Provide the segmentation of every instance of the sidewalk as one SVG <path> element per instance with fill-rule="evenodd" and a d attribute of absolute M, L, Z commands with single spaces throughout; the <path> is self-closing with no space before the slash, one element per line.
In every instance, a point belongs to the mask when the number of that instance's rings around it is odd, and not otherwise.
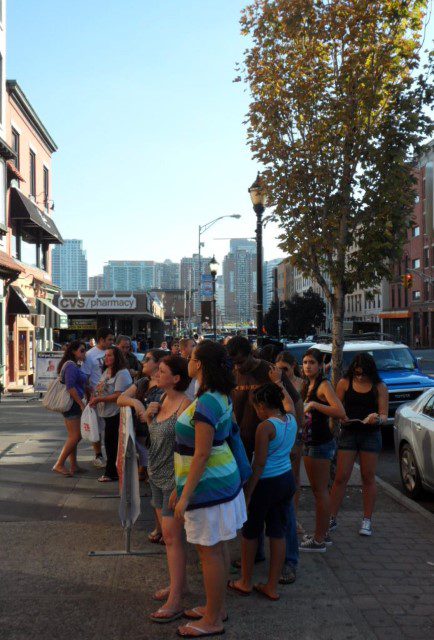
<path fill-rule="evenodd" d="M 167 574 L 164 549 L 148 543 L 145 535 L 154 525 L 148 497 L 142 497 L 142 514 L 133 533 L 132 546 L 158 555 L 122 557 L 88 557 L 89 550 L 123 549 L 124 541 L 117 514 L 118 498 L 94 498 L 98 495 L 116 495 L 117 485 L 96 483 L 99 472 L 90 465 L 90 448 L 82 445 L 80 453 L 87 473 L 73 479 L 63 478 L 49 471 L 62 442 L 63 433 L 50 424 L 39 438 L 21 441 L 18 449 L 11 448 L 0 460 L 0 547 L 1 551 L 0 638 L 10 640 L 77 638 L 83 640 L 134 638 L 142 640 L 174 638 L 177 623 L 157 626 L 148 620 L 148 614 L 157 607 L 151 597 L 154 590 L 166 584 Z M 281 601 L 272 604 L 253 594 L 249 599 L 228 594 L 229 619 L 225 635 L 228 639 L 315 640 L 354 640 L 416 638 L 427 640 L 434 636 L 434 522 L 394 501 L 380 488 L 372 538 L 363 538 L 357 533 L 361 517 L 361 496 L 356 473 L 340 514 L 338 530 L 333 536 L 335 543 L 325 554 L 302 554 L 296 583 L 281 588 Z M 191 549 L 188 569 L 191 593 L 185 600 L 186 606 L 202 603 L 202 583 L 195 552 Z M 299 518 L 309 531 L 313 522 L 313 502 L 310 489 L 305 486 L 301 500 Z M 233 558 L 238 555 L 238 544 L 231 545 Z M 266 566 L 258 565 L 257 576 L 261 578 Z M 142 485 L 142 494 L 146 493 L 146 485 Z"/>

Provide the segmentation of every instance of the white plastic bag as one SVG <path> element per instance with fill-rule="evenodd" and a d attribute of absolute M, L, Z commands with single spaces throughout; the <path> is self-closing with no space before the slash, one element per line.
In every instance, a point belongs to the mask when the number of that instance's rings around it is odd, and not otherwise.
<path fill-rule="evenodd" d="M 92 443 L 97 442 L 100 440 L 99 430 L 98 425 L 98 417 L 97 413 L 93 407 L 86 405 L 86 406 L 82 413 L 80 425 L 82 438 Z"/>

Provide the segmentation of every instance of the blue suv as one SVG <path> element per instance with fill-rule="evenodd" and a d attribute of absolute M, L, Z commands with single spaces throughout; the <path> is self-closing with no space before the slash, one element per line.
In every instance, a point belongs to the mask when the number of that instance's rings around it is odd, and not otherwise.
<path fill-rule="evenodd" d="M 373 340 L 358 340 L 346 340 L 344 345 L 343 364 L 344 371 L 348 368 L 355 355 L 361 352 L 367 352 L 375 359 L 380 377 L 387 386 L 389 393 L 389 408 L 388 425 L 393 425 L 395 411 L 401 404 L 415 399 L 428 389 L 434 387 L 434 380 L 420 371 L 417 360 L 407 345 L 391 341 Z M 331 360 L 332 344 L 318 344 L 312 345 L 325 354 L 326 363 Z"/>

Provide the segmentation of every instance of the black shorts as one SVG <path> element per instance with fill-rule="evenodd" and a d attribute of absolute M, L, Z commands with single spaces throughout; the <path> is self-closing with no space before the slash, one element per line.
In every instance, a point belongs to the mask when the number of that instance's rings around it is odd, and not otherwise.
<path fill-rule="evenodd" d="M 279 476 L 259 480 L 255 488 L 251 498 L 248 510 L 248 518 L 243 527 L 242 534 L 245 539 L 256 539 L 262 534 L 265 523 L 266 529 L 266 535 L 273 538 L 284 538 L 286 534 L 289 512 L 290 502 L 296 490 L 296 484 L 292 470 Z"/>

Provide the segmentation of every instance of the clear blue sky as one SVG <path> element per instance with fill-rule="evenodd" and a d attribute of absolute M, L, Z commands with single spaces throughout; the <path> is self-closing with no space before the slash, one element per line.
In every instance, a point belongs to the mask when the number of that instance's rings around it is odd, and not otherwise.
<path fill-rule="evenodd" d="M 247 42 L 239 33 L 239 15 L 248 0 L 120 0 L 9 0 L 7 22 L 7 78 L 16 78 L 60 148 L 53 160 L 53 195 L 55 202 L 55 220 L 65 238 L 82 238 L 88 254 L 90 276 L 102 271 L 103 263 L 110 259 L 178 260 L 197 251 L 197 226 L 223 214 L 240 213 L 243 219 L 221 221 L 205 235 L 204 255 L 215 253 L 220 263 L 230 242 L 213 240 L 217 237 L 253 237 L 255 222 L 247 190 L 259 169 L 250 157 L 243 120 L 249 104 L 244 85 L 233 84 L 235 62 L 242 59 Z M 276 246 L 277 226 L 271 225 L 264 231 L 265 258 L 271 259 L 282 255 Z M 433 40 L 432 19 L 425 44 Z"/>
<path fill-rule="evenodd" d="M 236 74 L 234 68 L 247 43 L 239 32 L 239 16 L 245 0 L 81 0 L 71 3 L 64 0 L 9 0 L 7 22 L 7 78 L 16 78 L 60 148 L 53 158 L 53 197 L 55 201 L 55 221 L 65 238 L 82 238 L 88 253 L 90 275 L 101 272 L 104 261 L 118 259 L 178 260 L 197 251 L 197 226 L 223 214 L 240 213 L 243 219 L 222 221 L 204 236 L 206 256 L 215 252 L 219 262 L 227 251 L 229 242 L 213 240 L 217 237 L 253 237 L 255 222 L 247 189 L 258 171 L 246 145 L 246 131 L 242 122 L 249 103 L 244 86 L 231 82 Z M 265 231 L 265 252 L 267 260 L 282 255 L 275 245 L 275 227 Z"/>

